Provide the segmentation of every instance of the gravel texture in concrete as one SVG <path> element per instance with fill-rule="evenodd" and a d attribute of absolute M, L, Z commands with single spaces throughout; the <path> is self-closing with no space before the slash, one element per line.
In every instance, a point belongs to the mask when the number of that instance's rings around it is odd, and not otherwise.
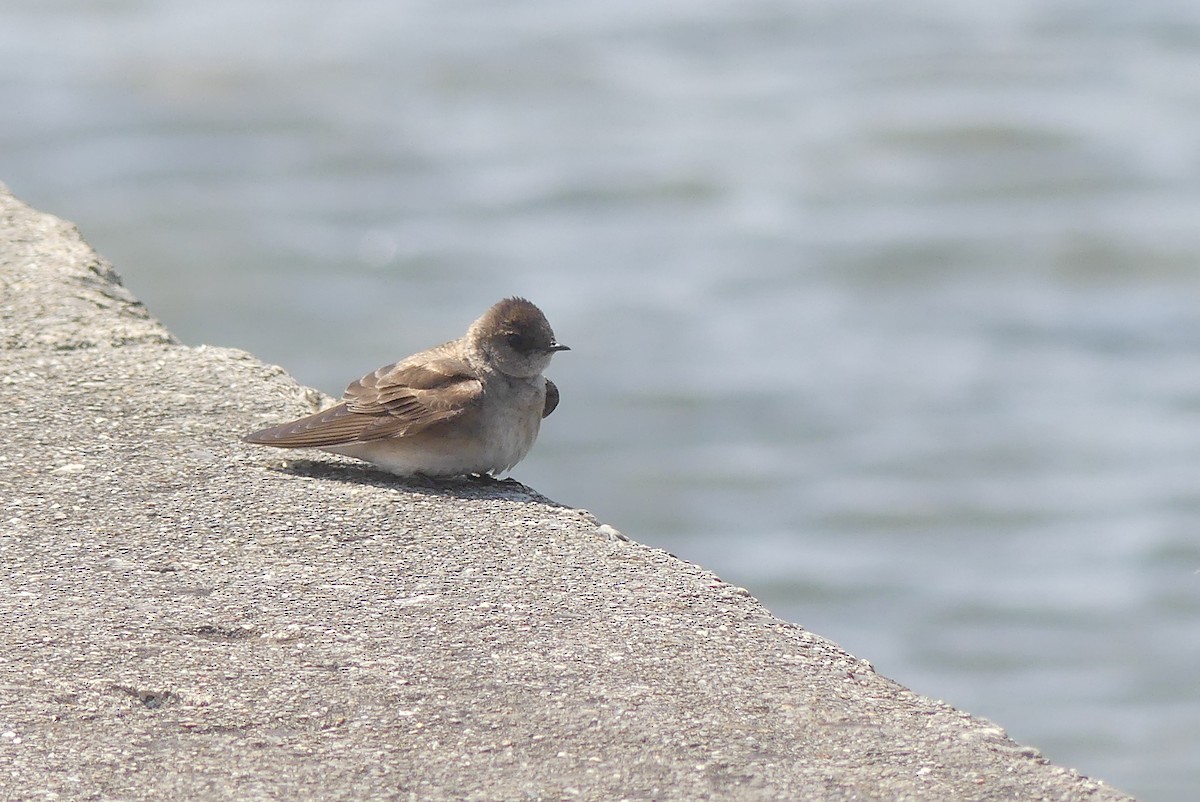
<path fill-rule="evenodd" d="M 0 188 L 0 799 L 189 800 L 769 800 L 1129 800 L 1104 784 L 1051 764 L 992 724 L 901 688 L 829 641 L 770 615 L 748 592 L 511 481 L 406 483 L 346 459 L 305 451 L 298 460 L 238 442 L 241 433 L 313 410 L 322 398 L 239 350 L 181 346 L 135 299 L 71 226 L 25 206 Z"/>

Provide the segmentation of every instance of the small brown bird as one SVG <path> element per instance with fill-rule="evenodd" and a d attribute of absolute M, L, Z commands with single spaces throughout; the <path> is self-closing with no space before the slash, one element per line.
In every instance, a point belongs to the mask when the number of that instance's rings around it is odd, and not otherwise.
<path fill-rule="evenodd" d="M 525 457 L 538 435 L 541 419 L 549 415 L 559 403 L 557 387 L 542 375 L 555 352 L 570 349 L 557 343 L 545 315 L 530 301 L 513 297 L 496 303 L 471 325 L 465 336 L 413 355 L 397 363 L 380 368 L 349 385 L 340 403 L 324 411 L 246 435 L 244 442 L 287 448 L 315 448 L 360 459 L 401 476 L 422 475 L 432 477 L 502 473 Z"/>

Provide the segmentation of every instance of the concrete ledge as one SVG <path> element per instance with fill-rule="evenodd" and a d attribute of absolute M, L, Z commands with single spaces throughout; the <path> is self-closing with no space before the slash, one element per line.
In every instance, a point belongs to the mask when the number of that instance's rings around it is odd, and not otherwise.
<path fill-rule="evenodd" d="M 181 346 L 149 315 L 69 225 L 25 207 L 0 186 L 0 778 L 1 799 L 241 800 L 500 799 L 1129 800 L 1107 786 L 1051 764 L 988 722 L 909 692 L 823 638 L 775 618 L 744 590 L 656 549 L 621 539 L 586 512 L 562 507 L 515 483 L 413 486 L 332 456 L 287 463 L 237 441 L 244 431 L 312 409 L 318 398 L 242 351 Z"/>

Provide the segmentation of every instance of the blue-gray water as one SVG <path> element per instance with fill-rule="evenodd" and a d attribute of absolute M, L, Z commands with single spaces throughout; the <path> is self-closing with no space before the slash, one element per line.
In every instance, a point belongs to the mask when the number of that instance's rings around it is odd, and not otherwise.
<path fill-rule="evenodd" d="M 564 399 L 517 478 L 749 588 L 779 614 L 835 640 L 912 688 L 995 720 L 1051 758 L 1155 802 L 1191 802 L 1200 776 L 1200 6 L 1162 0 L 705 2 L 266 2 L 0 0 L 0 179 L 30 203 L 75 221 L 155 313 L 188 342 L 244 347 L 332 394 L 366 370 L 455 335 L 497 297 L 523 293 L 543 307 L 569 351 L 551 367 Z"/>

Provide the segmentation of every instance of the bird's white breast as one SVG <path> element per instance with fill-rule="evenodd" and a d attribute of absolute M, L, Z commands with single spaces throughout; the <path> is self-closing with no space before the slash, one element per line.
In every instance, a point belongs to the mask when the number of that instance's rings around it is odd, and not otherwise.
<path fill-rule="evenodd" d="M 545 398 L 545 379 L 540 376 L 516 379 L 502 376 L 491 378 L 485 395 L 482 426 L 487 433 L 482 439 L 486 444 L 483 457 L 490 467 L 486 470 L 498 473 L 510 469 L 527 455 L 538 435 Z"/>

